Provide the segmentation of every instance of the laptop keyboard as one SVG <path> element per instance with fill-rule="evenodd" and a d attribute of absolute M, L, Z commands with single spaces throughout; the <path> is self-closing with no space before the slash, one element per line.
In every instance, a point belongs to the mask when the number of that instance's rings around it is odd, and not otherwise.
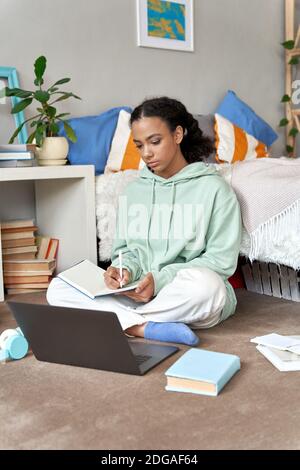
<path fill-rule="evenodd" d="M 153 356 L 145 355 L 134 355 L 138 365 L 140 365 L 146 361 Z"/>

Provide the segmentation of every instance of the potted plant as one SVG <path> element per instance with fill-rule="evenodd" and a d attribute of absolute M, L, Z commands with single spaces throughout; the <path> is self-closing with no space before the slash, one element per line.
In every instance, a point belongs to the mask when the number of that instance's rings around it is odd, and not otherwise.
<path fill-rule="evenodd" d="M 25 124 L 30 122 L 30 127 L 32 130 L 27 140 L 28 145 L 34 142 L 40 148 L 38 152 L 39 159 L 57 159 L 64 160 L 68 153 L 68 142 L 66 138 L 58 136 L 60 128 L 59 124 L 63 125 L 66 135 L 72 142 L 76 142 L 77 139 L 74 131 L 65 118 L 71 113 L 62 113 L 53 105 L 70 98 L 82 99 L 71 92 L 60 91 L 60 85 L 70 82 L 71 78 L 64 78 L 57 81 L 48 88 L 43 89 L 44 79 L 43 79 L 46 68 L 47 61 L 44 56 L 39 56 L 34 63 L 34 69 L 35 77 L 34 84 L 37 88 L 33 91 L 25 90 L 18 88 L 12 88 L 6 87 L 4 91 L 5 96 L 9 97 L 14 96 L 21 99 L 12 109 L 11 113 L 17 113 L 29 107 L 35 100 L 38 104 L 36 109 L 37 114 L 26 120 L 17 128 L 11 137 L 9 143 L 12 143 Z"/>

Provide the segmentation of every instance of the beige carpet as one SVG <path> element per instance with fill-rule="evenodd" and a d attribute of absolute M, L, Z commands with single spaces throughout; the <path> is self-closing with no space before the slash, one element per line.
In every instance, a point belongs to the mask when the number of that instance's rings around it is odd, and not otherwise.
<path fill-rule="evenodd" d="M 201 347 L 212 350 L 237 354 L 241 359 L 242 369 L 226 386 L 218 397 L 211 397 L 165 391 L 165 371 L 182 353 L 186 348 L 181 346 L 181 351 L 141 377 L 39 362 L 31 354 L 22 360 L 0 365 L 0 449 L 212 449 L 300 449 L 300 409 L 299 404 L 300 372 L 280 372 L 256 351 L 254 344 L 249 343 L 249 338 L 271 332 L 286 334 L 300 334 L 300 304 L 238 290 L 239 305 L 236 315 L 213 329 L 200 331 Z M 6 306 L 0 303 L 0 331 L 15 324 Z M 36 303 L 45 301 L 40 294 L 35 294 Z"/>

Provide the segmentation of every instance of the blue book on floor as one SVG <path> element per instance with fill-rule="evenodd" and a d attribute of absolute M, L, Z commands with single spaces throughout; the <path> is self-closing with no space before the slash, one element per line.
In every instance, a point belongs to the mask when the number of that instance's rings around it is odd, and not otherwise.
<path fill-rule="evenodd" d="M 240 368 L 240 361 L 239 357 L 235 355 L 216 352 L 195 348 L 191 348 L 180 357 L 165 373 L 167 377 L 167 383 L 166 390 L 170 391 L 185 392 L 206 395 L 217 396 L 225 385 Z"/>

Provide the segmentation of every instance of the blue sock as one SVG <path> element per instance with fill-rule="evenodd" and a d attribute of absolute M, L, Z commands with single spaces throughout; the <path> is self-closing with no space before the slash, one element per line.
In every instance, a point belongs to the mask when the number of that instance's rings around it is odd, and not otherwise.
<path fill-rule="evenodd" d="M 167 342 L 172 342 L 186 344 L 191 346 L 195 346 L 199 343 L 199 339 L 188 326 L 183 323 L 160 323 L 156 322 L 148 321 L 145 327 L 144 333 L 144 337 L 147 339 L 162 341 Z"/>

